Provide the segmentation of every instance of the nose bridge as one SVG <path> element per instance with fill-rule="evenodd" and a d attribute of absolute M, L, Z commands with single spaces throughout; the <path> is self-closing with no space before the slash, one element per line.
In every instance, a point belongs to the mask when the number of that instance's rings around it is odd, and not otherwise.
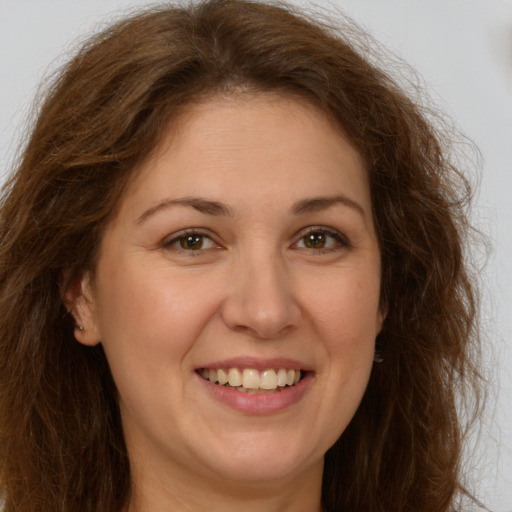
<path fill-rule="evenodd" d="M 258 250 L 240 255 L 232 275 L 233 285 L 224 306 L 223 316 L 226 323 L 231 329 L 246 332 L 258 338 L 267 339 L 278 337 L 290 330 L 298 324 L 301 315 L 299 306 L 293 293 L 293 285 L 291 276 L 283 258 L 277 251 L 267 250 Z"/>

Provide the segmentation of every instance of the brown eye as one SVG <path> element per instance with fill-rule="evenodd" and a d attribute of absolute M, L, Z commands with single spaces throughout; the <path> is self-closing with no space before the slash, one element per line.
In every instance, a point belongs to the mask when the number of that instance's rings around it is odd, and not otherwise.
<path fill-rule="evenodd" d="M 337 231 L 331 229 L 320 227 L 312 227 L 302 231 L 298 240 L 293 246 L 296 249 L 303 249 L 313 251 L 318 251 L 319 254 L 328 251 L 335 251 L 349 246 L 349 243 L 343 234 Z"/>
<path fill-rule="evenodd" d="M 179 238 L 179 244 L 182 249 L 189 250 L 199 250 L 203 248 L 204 240 L 204 236 L 199 234 L 190 234 L 192 235 L 187 235 Z"/>
<path fill-rule="evenodd" d="M 221 248 L 212 239 L 211 237 L 200 232 L 191 231 L 178 233 L 174 236 L 162 242 L 162 248 L 169 251 L 177 251 L 196 252 L 200 253 L 206 250 L 212 250 L 210 249 Z"/>
<path fill-rule="evenodd" d="M 326 242 L 326 237 L 325 233 L 317 232 L 312 232 L 303 237 L 305 247 L 309 249 L 321 249 L 325 248 Z"/>

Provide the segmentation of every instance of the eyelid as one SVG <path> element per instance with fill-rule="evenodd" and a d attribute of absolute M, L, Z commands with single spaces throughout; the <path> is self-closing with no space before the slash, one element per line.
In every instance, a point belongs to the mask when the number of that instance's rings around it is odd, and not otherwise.
<path fill-rule="evenodd" d="M 296 246 L 306 235 L 313 233 L 321 233 L 330 236 L 336 240 L 338 244 L 337 247 L 317 249 L 303 248 L 309 251 L 317 253 L 328 252 L 339 250 L 341 248 L 349 248 L 351 245 L 346 235 L 334 228 L 320 225 L 315 225 L 313 226 L 309 226 L 299 231 L 295 237 L 295 241 L 291 246 Z"/>
<path fill-rule="evenodd" d="M 159 244 L 160 248 L 167 249 L 171 248 L 173 244 L 177 243 L 181 239 L 187 236 L 192 235 L 198 235 L 208 239 L 216 246 L 215 249 L 223 247 L 215 238 L 213 234 L 210 230 L 203 228 L 187 228 L 166 236 Z M 194 252 L 197 253 L 203 252 L 212 249 L 199 249 L 195 251 L 191 250 L 187 250 L 182 248 L 177 248 L 175 250 L 190 253 Z"/>

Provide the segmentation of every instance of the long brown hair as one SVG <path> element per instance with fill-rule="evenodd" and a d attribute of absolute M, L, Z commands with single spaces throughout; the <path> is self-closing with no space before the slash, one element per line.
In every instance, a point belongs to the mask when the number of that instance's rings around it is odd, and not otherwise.
<path fill-rule="evenodd" d="M 369 175 L 375 219 L 382 256 L 382 300 L 389 312 L 377 344 L 382 363 L 375 364 L 364 399 L 348 428 L 326 455 L 322 499 L 327 510 L 365 512 L 390 511 L 439 512 L 456 510 L 461 490 L 461 455 L 464 426 L 456 408 L 460 397 L 478 396 L 476 302 L 464 250 L 469 230 L 465 210 L 470 191 L 466 181 L 445 153 L 445 140 L 414 101 L 410 100 L 385 73 L 370 64 L 368 56 L 354 49 L 353 31 L 337 33 L 289 7 L 239 0 L 207 0 L 186 8 L 166 6 L 135 14 L 89 40 L 56 78 L 48 92 L 18 168 L 4 187 L 0 210 L 0 485 L 6 511 L 121 512 L 130 497 L 130 466 L 123 437 L 115 389 L 102 347 L 85 347 L 74 341 L 72 320 L 61 300 L 62 288 L 84 269 L 93 270 L 103 231 L 113 214 L 134 167 L 153 150 L 162 132 L 186 106 L 207 94 L 226 94 L 238 90 L 298 95 L 316 104 L 335 120 L 365 159 Z"/>

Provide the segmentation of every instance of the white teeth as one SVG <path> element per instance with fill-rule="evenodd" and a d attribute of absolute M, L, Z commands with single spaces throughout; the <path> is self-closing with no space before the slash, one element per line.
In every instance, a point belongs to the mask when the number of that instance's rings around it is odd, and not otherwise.
<path fill-rule="evenodd" d="M 223 369 L 219 369 L 217 372 L 218 383 L 221 385 L 223 385 L 227 383 L 229 379 L 228 380 L 228 376 L 226 373 Z"/>
<path fill-rule="evenodd" d="M 278 370 L 277 375 L 277 386 L 281 386 L 282 387 L 287 385 L 287 370 L 282 368 Z"/>
<path fill-rule="evenodd" d="M 228 381 L 230 386 L 233 387 L 237 387 L 242 385 L 242 375 L 240 372 L 237 368 L 230 368 L 229 370 L 228 377 Z"/>
<path fill-rule="evenodd" d="M 276 389 L 278 384 L 277 380 L 277 376 L 275 370 L 270 369 L 262 372 L 260 379 L 259 388 L 267 390 Z"/>
<path fill-rule="evenodd" d="M 281 368 L 276 371 L 275 369 L 267 369 L 261 372 L 255 369 L 247 368 L 241 371 L 237 368 L 221 369 L 206 369 L 204 368 L 198 371 L 202 377 L 212 382 L 221 385 L 228 385 L 242 392 L 253 391 L 260 393 L 264 391 L 271 392 L 276 390 L 278 391 L 287 386 L 291 386 L 298 383 L 301 378 L 301 371 L 299 370 Z"/>
<path fill-rule="evenodd" d="M 258 389 L 260 386 L 260 379 L 259 372 L 254 369 L 243 369 L 243 378 L 242 387 L 249 389 Z"/>

